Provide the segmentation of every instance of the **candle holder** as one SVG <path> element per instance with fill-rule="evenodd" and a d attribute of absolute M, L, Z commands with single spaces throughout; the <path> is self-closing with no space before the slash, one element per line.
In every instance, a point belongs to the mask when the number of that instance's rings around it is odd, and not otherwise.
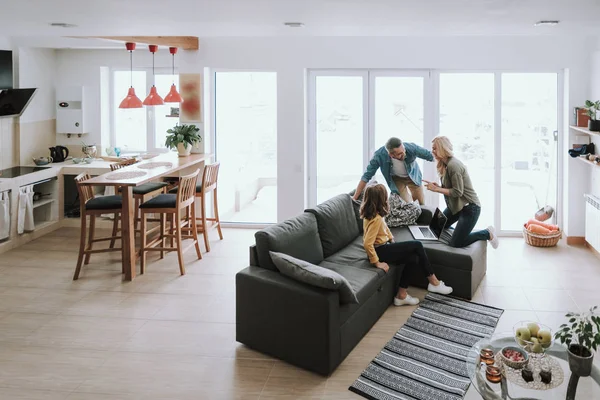
<path fill-rule="evenodd" d="M 488 348 L 485 348 L 480 351 L 480 360 L 487 365 L 493 365 L 495 361 L 494 358 L 494 353 L 492 349 Z"/>
<path fill-rule="evenodd" d="M 486 368 L 486 376 L 487 380 L 493 383 L 497 383 L 501 382 L 502 378 L 501 371 L 499 367 L 492 365 L 488 365 Z"/>

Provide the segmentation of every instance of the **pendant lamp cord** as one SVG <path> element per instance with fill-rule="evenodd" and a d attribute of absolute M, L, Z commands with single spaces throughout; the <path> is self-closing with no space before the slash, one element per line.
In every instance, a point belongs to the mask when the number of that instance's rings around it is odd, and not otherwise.
<path fill-rule="evenodd" d="M 130 86 L 133 87 L 133 83 L 132 66 L 132 51 L 130 51 Z"/>
<path fill-rule="evenodd" d="M 153 51 L 152 55 L 153 54 L 152 58 L 153 58 L 153 86 L 155 86 L 155 54 Z"/>
<path fill-rule="evenodd" d="M 174 79 L 174 56 L 176 55 L 172 54 L 172 76 L 173 84 L 175 84 Z"/>

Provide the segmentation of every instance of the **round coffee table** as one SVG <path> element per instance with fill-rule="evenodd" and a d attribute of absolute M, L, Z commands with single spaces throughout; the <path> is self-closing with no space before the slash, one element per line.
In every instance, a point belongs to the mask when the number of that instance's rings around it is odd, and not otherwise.
<path fill-rule="evenodd" d="M 479 358 L 480 350 L 484 348 L 492 348 L 496 353 L 506 346 L 518 346 L 511 332 L 492 335 L 492 337 L 483 339 L 478 342 L 471 348 L 467 362 L 467 369 L 472 383 L 470 391 L 474 389 L 486 400 L 500 400 L 504 399 L 523 400 L 583 400 L 600 399 L 600 370 L 595 364 L 590 377 L 582 377 L 572 376 L 568 364 L 568 355 L 565 347 L 556 343 L 546 350 L 546 357 L 551 357 L 561 367 L 564 374 L 564 379 L 562 383 L 554 388 L 546 390 L 538 390 L 522 387 L 503 376 L 501 383 L 490 383 L 485 376 L 485 366 L 482 367 Z"/>

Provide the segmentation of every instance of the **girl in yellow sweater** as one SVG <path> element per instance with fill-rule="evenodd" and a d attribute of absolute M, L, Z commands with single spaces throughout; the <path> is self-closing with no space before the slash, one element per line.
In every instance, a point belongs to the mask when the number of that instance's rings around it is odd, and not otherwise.
<path fill-rule="evenodd" d="M 387 199 L 387 189 L 381 184 L 376 184 L 366 188 L 363 202 L 361 206 L 360 213 L 363 220 L 364 234 L 363 238 L 365 250 L 372 265 L 383 270 L 387 273 L 389 269 L 388 262 L 399 264 L 403 264 L 415 254 L 419 260 L 418 264 L 429 280 L 428 290 L 435 293 L 448 294 L 452 293 L 452 288 L 447 286 L 435 276 L 421 242 L 414 240 L 396 243 L 391 232 L 383 218 L 388 214 L 389 210 Z M 394 299 L 394 305 L 398 306 L 405 305 L 415 305 L 419 303 L 419 299 L 411 296 L 407 293 L 408 283 L 407 274 L 402 273 L 397 294 Z M 412 266 L 407 264 L 404 268 L 409 268 Z"/>

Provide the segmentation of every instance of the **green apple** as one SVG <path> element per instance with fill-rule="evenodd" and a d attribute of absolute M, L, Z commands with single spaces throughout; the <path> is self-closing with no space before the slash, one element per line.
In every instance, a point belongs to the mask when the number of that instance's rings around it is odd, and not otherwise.
<path fill-rule="evenodd" d="M 551 332 L 547 330 L 540 330 L 538 333 L 537 337 L 540 343 L 545 347 L 547 347 L 543 345 L 545 345 L 549 346 L 551 342 L 552 338 Z"/>
<path fill-rule="evenodd" d="M 536 337 L 531 337 L 530 342 L 534 344 L 538 344 L 539 342 L 538 338 Z"/>
<path fill-rule="evenodd" d="M 541 353 L 543 352 L 543 348 L 541 344 L 540 343 L 536 343 L 532 346 L 531 351 L 531 352 L 536 353 Z"/>
<path fill-rule="evenodd" d="M 529 341 L 532 335 L 528 328 L 525 327 L 521 327 L 516 330 L 515 334 L 520 344 L 521 342 L 522 341 Z"/>
<path fill-rule="evenodd" d="M 528 324 L 527 327 L 529 330 L 532 337 L 537 337 L 540 329 L 539 325 L 536 323 L 532 322 Z"/>

